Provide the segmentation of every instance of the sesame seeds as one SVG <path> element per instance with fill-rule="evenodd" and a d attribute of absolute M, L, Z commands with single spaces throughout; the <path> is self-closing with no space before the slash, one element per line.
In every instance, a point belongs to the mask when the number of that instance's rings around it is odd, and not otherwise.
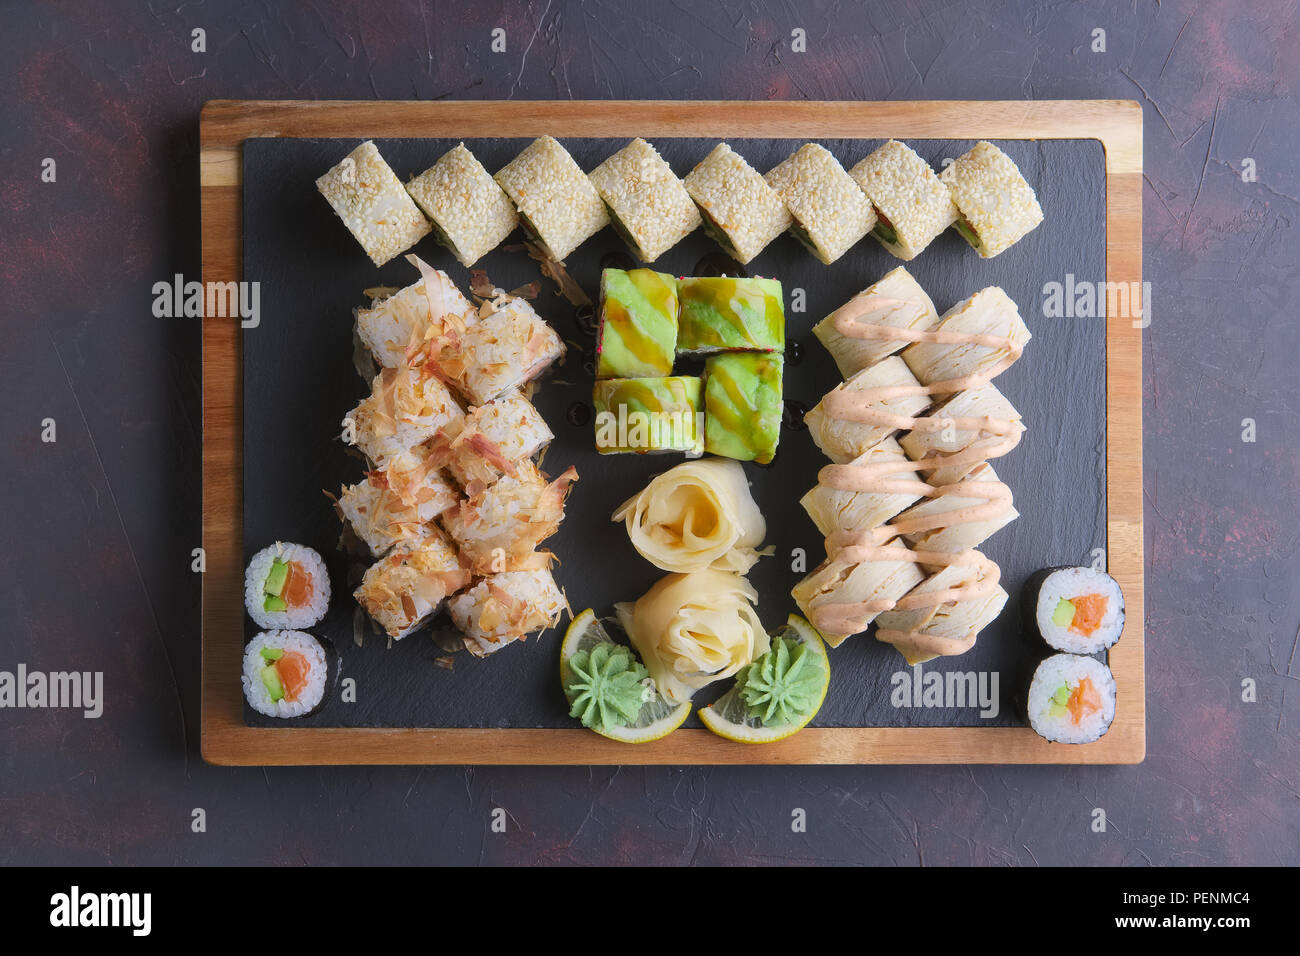
<path fill-rule="evenodd" d="M 462 264 L 467 268 L 502 242 L 516 227 L 518 220 L 513 204 L 490 174 L 462 143 L 446 153 L 431 167 L 406 185 L 406 190 L 436 225 L 444 242 Z"/>
<path fill-rule="evenodd" d="M 866 197 L 834 157 L 822 146 L 809 142 L 768 173 L 764 178 L 786 204 L 798 227 L 791 230 L 823 263 L 831 264 L 870 231 L 875 223 L 875 215 Z"/>
<path fill-rule="evenodd" d="M 652 145 L 638 137 L 597 167 L 589 177 L 608 208 L 612 219 L 636 255 L 644 262 L 651 263 L 700 225 L 700 214 L 685 187 Z"/>
<path fill-rule="evenodd" d="M 931 241 L 951 225 L 958 215 L 947 188 L 927 162 L 906 145 L 891 139 L 856 165 L 849 173 L 889 226 L 872 233 L 891 254 L 906 261 L 912 259 L 927 247 Z"/>
<path fill-rule="evenodd" d="M 971 243 L 983 258 L 991 258 L 1004 251 L 1042 222 L 1043 214 L 1034 192 L 1011 159 L 994 145 L 986 141 L 981 141 L 938 176 L 948 188 L 953 202 L 979 243 Z M 969 242 L 972 238 L 962 232 Z"/>
<path fill-rule="evenodd" d="M 551 136 L 543 136 L 532 143 L 510 163 L 496 174 L 496 181 L 514 203 L 521 217 L 554 258 L 561 260 L 608 223 L 606 208 L 595 187 L 564 148 Z"/>
<path fill-rule="evenodd" d="M 376 265 L 380 266 L 411 247 L 430 231 L 431 226 L 404 188 L 394 172 L 383 159 L 373 141 L 366 141 L 316 181 L 316 186 Z"/>
<path fill-rule="evenodd" d="M 725 143 L 720 143 L 684 180 L 685 188 L 706 218 L 706 227 L 725 240 L 722 246 L 742 264 L 746 264 L 791 224 L 790 214 L 785 204 L 763 177 Z"/>

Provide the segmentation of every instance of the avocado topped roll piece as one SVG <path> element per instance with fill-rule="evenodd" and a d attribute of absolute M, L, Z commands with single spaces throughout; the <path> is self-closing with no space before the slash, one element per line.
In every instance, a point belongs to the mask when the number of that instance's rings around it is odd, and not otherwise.
<path fill-rule="evenodd" d="M 406 190 L 432 222 L 435 239 L 450 250 L 461 264 L 468 267 L 497 246 L 515 229 L 518 221 L 514 206 L 501 188 L 473 154 L 461 143 L 446 153 L 430 168 L 406 184 Z"/>
<path fill-rule="evenodd" d="M 927 162 L 906 145 L 891 139 L 853 167 L 849 174 L 870 201 L 877 219 L 871 232 L 887 251 L 901 260 L 911 260 L 955 221 L 957 214 L 947 188 Z"/>
<path fill-rule="evenodd" d="M 671 375 L 677 341 L 679 308 L 678 283 L 673 276 L 647 269 L 623 270 L 609 268 L 602 270 L 596 378 L 657 377 Z"/>
<path fill-rule="evenodd" d="M 1035 194 L 1014 162 L 992 143 L 981 141 L 941 172 L 938 177 L 947 187 L 958 213 L 955 228 L 983 258 L 991 258 L 1006 250 L 1042 222 L 1043 213 Z"/>
<path fill-rule="evenodd" d="M 609 223 L 606 208 L 594 185 L 566 150 L 553 137 L 543 136 L 532 143 L 510 163 L 496 174 L 496 181 L 515 205 L 520 222 L 528 233 L 536 239 L 553 258 L 561 261 L 582 243 Z"/>
<path fill-rule="evenodd" d="M 707 353 L 728 350 L 782 351 L 784 347 L 785 323 L 782 287 L 778 280 L 758 278 L 704 277 L 686 277 L 679 281 L 678 291 L 681 308 L 677 346 L 678 352 Z"/>
<path fill-rule="evenodd" d="M 731 256 L 743 265 L 747 263 L 791 225 L 791 215 L 785 204 L 763 177 L 725 143 L 721 143 L 685 177 L 684 186 L 699 209 L 706 232 Z"/>
<path fill-rule="evenodd" d="M 698 457 L 704 450 L 704 429 L 700 420 L 702 385 L 700 377 L 670 376 L 657 378 L 611 379 L 596 381 L 593 391 L 597 451 L 603 454 L 664 452 L 677 451 Z"/>
<path fill-rule="evenodd" d="M 684 186 L 653 146 L 643 139 L 636 138 L 593 170 L 589 177 L 605 204 L 611 224 L 640 260 L 650 263 L 695 230 L 701 223 L 700 214 Z"/>
<path fill-rule="evenodd" d="M 830 152 L 819 144 L 808 143 L 766 174 L 765 179 L 785 203 L 792 216 L 791 234 L 824 264 L 833 263 L 871 230 L 876 223 L 872 207 L 854 181 Z"/>
<path fill-rule="evenodd" d="M 374 143 L 367 140 L 316 181 L 316 187 L 377 267 L 381 266 L 411 247 L 430 232 L 431 227 L 394 172 L 383 159 Z"/>
<path fill-rule="evenodd" d="M 765 464 L 772 462 L 779 440 L 783 406 L 783 357 L 781 353 L 734 352 L 711 356 L 706 362 L 705 385 L 706 432 L 705 449 L 708 453 L 728 458 Z"/>

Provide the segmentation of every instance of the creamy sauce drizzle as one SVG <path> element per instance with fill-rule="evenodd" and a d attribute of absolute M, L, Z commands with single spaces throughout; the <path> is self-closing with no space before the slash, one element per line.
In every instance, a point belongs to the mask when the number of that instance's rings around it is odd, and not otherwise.
<path fill-rule="evenodd" d="M 882 494 L 912 494 L 934 499 L 952 495 L 980 500 L 980 504 L 958 508 L 936 515 L 899 520 L 862 532 L 837 532 L 825 540 L 830 557 L 851 564 L 869 561 L 904 561 L 942 567 L 958 565 L 977 569 L 972 583 L 920 594 L 915 589 L 898 600 L 878 599 L 864 602 L 823 604 L 815 610 L 814 623 L 834 633 L 855 633 L 864 629 L 861 619 L 891 610 L 911 610 L 980 599 L 996 591 L 1000 577 L 999 566 L 974 549 L 951 553 L 886 546 L 898 536 L 988 520 L 1002 514 L 1012 503 L 1012 491 L 1003 482 L 966 479 L 937 487 L 919 477 L 921 471 L 980 462 L 1005 455 L 1017 446 L 1024 428 L 1016 421 L 994 417 L 903 416 L 871 405 L 900 397 L 948 395 L 985 385 L 1021 357 L 1022 347 L 1006 336 L 908 328 L 871 324 L 870 317 L 886 310 L 879 307 L 904 304 L 902 300 L 884 296 L 864 296 L 847 303 L 834 316 L 833 327 L 842 336 L 857 339 L 974 346 L 1006 351 L 1001 359 L 984 370 L 926 385 L 898 385 L 835 391 L 822 400 L 829 418 L 919 432 L 935 432 L 951 428 L 986 435 L 959 452 L 912 461 L 828 465 L 819 472 L 819 482 L 837 490 Z M 975 634 L 957 641 L 922 632 L 880 628 L 875 637 L 889 644 L 907 643 L 914 650 L 933 655 L 961 654 L 974 644 Z"/>

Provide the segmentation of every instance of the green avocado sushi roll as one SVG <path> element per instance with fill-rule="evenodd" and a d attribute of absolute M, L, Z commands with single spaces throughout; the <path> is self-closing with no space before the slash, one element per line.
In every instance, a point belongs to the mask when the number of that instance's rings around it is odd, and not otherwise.
<path fill-rule="evenodd" d="M 705 396 L 705 448 L 708 453 L 740 460 L 753 460 L 760 464 L 769 463 L 774 457 L 778 443 L 783 406 L 783 357 L 782 353 L 737 352 L 711 356 L 706 363 Z"/>
<path fill-rule="evenodd" d="M 663 452 L 678 451 L 697 456 L 703 453 L 704 439 L 701 411 L 701 378 L 688 376 L 670 376 L 661 378 L 611 379 L 596 381 L 593 392 L 597 451 L 602 454 Z"/>
<path fill-rule="evenodd" d="M 679 306 L 677 281 L 673 276 L 648 269 L 623 270 L 609 268 L 602 270 L 600 305 L 600 327 L 597 354 L 597 378 L 613 378 L 661 377 L 671 375 L 677 340 Z"/>
<path fill-rule="evenodd" d="M 784 346 L 785 322 L 782 287 L 778 280 L 761 278 L 690 277 L 679 280 L 678 291 L 681 308 L 677 346 L 678 352 L 705 353 L 733 350 L 783 351 Z"/>

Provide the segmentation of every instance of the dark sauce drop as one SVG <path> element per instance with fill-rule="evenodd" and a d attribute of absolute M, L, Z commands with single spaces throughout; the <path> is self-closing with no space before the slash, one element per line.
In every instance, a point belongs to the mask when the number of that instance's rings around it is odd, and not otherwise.
<path fill-rule="evenodd" d="M 726 254 L 719 252 L 712 252 L 700 259 L 693 269 L 693 275 L 700 277 L 719 277 L 723 276 L 740 277 L 748 277 L 748 272 L 741 264 Z"/>
<path fill-rule="evenodd" d="M 595 335 L 598 328 L 595 305 L 587 304 L 576 307 L 574 313 L 575 322 L 580 331 L 588 335 Z"/>
<path fill-rule="evenodd" d="M 583 369 L 585 374 L 594 378 L 595 377 L 596 365 L 595 356 L 584 352 Z"/>
<path fill-rule="evenodd" d="M 591 421 L 592 413 L 591 407 L 587 403 L 580 401 L 576 401 L 569 406 L 566 412 L 566 420 L 572 425 L 580 427 L 586 425 Z"/>
<path fill-rule="evenodd" d="M 785 399 L 783 403 L 782 422 L 782 427 L 787 430 L 796 432 L 803 431 L 807 428 L 804 418 L 808 411 L 807 407 L 802 403 L 792 399 Z"/>
<path fill-rule="evenodd" d="M 785 364 L 789 366 L 797 366 L 802 362 L 804 355 L 804 349 L 803 344 L 797 341 L 791 340 L 786 342 L 785 353 Z"/>
<path fill-rule="evenodd" d="M 627 271 L 637 268 L 637 264 L 633 258 L 625 252 L 616 250 L 609 252 L 602 256 L 599 262 L 599 267 L 602 271 L 609 268 Z"/>

